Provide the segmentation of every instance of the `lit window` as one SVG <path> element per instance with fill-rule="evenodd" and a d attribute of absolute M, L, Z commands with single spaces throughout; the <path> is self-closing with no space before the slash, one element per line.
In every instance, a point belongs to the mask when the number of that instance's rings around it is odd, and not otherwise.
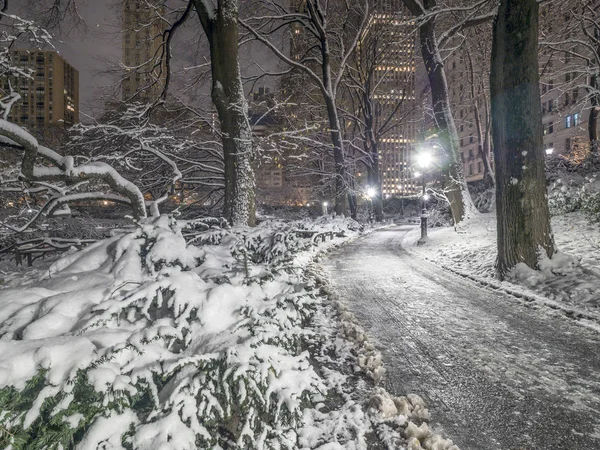
<path fill-rule="evenodd" d="M 572 117 L 573 116 L 569 115 L 565 117 L 565 128 L 571 128 L 573 125 L 572 121 Z"/>

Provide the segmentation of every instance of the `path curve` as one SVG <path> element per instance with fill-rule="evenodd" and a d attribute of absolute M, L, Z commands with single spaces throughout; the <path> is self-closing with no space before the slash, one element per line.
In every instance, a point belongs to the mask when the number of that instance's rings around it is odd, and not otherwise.
<path fill-rule="evenodd" d="M 380 230 L 331 253 L 323 264 L 334 282 L 341 297 L 382 351 L 387 372 L 384 386 L 395 395 L 414 393 L 423 396 L 429 406 L 434 427 L 464 450 L 585 450 L 600 449 L 600 334 L 545 308 L 526 306 L 504 293 L 481 287 L 414 256 L 402 248 L 401 242 L 410 225 Z"/>

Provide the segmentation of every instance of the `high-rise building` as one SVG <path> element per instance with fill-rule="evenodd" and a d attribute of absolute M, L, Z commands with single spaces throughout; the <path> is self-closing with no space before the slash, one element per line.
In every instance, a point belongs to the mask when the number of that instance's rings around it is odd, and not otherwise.
<path fill-rule="evenodd" d="M 415 106 L 415 59 L 414 26 L 410 20 L 410 14 L 403 5 L 402 0 L 389 0 L 379 2 L 374 9 L 363 33 L 357 51 L 368 51 L 368 58 L 377 58 L 370 63 L 376 63 L 373 83 L 379 83 L 374 95 L 374 129 L 388 128 L 386 132 L 379 137 L 378 147 L 380 178 L 384 197 L 395 195 L 412 195 L 419 189 L 419 182 L 414 178 L 413 155 L 415 150 L 416 122 L 412 116 Z"/>
<path fill-rule="evenodd" d="M 14 65 L 22 69 L 31 71 L 31 77 L 21 77 L 14 79 L 3 79 L 4 90 L 8 93 L 9 85 L 21 95 L 21 100 L 14 104 L 8 117 L 11 122 L 32 129 L 43 129 L 51 125 L 60 126 L 70 126 L 79 121 L 79 72 L 54 51 L 17 49 L 11 51 L 11 58 Z"/>
<path fill-rule="evenodd" d="M 137 0 L 124 0 L 123 5 L 122 28 L 123 35 L 122 40 L 122 60 L 127 72 L 122 83 L 122 100 L 136 100 L 152 102 L 160 96 L 164 87 L 166 72 L 165 55 L 163 55 L 163 34 L 166 28 L 166 22 L 163 18 L 164 8 L 164 0 L 148 0 L 144 2 Z"/>

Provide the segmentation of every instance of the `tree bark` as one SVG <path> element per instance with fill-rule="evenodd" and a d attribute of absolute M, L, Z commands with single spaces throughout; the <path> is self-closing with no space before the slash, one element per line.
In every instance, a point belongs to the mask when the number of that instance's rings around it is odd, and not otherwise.
<path fill-rule="evenodd" d="M 476 210 L 469 193 L 464 174 L 462 163 L 459 156 L 459 141 L 456 126 L 451 112 L 447 81 L 442 58 L 439 51 L 435 29 L 435 18 L 431 17 L 421 23 L 419 27 L 420 43 L 420 48 L 427 73 L 431 90 L 432 102 L 435 123 L 439 133 L 439 142 L 446 156 L 446 161 L 441 162 L 444 175 L 444 187 L 446 191 L 446 196 L 450 204 L 453 219 L 455 224 L 459 223 L 471 213 Z M 424 13 L 415 0 L 403 0 L 408 9 L 418 18 Z M 424 0 L 424 6 L 427 11 L 437 7 L 436 0 Z"/>
<path fill-rule="evenodd" d="M 343 144 L 338 113 L 335 101 L 331 95 L 323 93 L 325 100 L 333 148 L 333 152 L 335 172 L 335 205 L 334 209 L 337 215 L 346 214 L 347 175 L 346 174 L 345 159 L 343 149 Z"/>
<path fill-rule="evenodd" d="M 501 279 L 517 264 L 522 262 L 533 268 L 538 268 L 541 253 L 551 256 L 556 252 L 550 225 L 544 162 L 543 135 L 538 66 L 538 4 L 536 0 L 501 0 L 497 16 L 494 23 L 490 81 L 492 113 L 492 132 L 495 158 L 498 249 L 497 272 Z"/>
<path fill-rule="evenodd" d="M 599 86 L 598 79 L 598 75 L 592 75 L 590 85 L 594 92 L 590 99 L 591 105 L 588 122 L 588 132 L 590 144 L 590 156 L 597 160 L 599 155 L 600 145 L 598 133 L 598 127 L 600 108 L 600 97 L 597 93 Z"/>
<path fill-rule="evenodd" d="M 483 162 L 484 168 L 484 184 L 486 188 L 492 188 L 495 184 L 495 180 L 493 172 L 491 169 L 491 164 L 489 150 L 486 145 L 487 135 L 487 129 L 485 137 L 483 133 L 478 102 L 475 102 L 474 107 L 474 113 L 478 138 L 478 151 Z"/>
<path fill-rule="evenodd" d="M 243 88 L 239 63 L 238 44 L 238 7 L 237 0 L 218 0 L 216 10 L 210 9 L 210 5 L 201 0 L 193 0 L 195 8 L 209 42 L 211 58 L 212 84 L 211 96 L 217 111 L 221 127 L 225 170 L 225 198 L 224 215 L 231 224 L 255 226 L 255 179 L 252 164 L 252 133 L 248 118 L 248 107 Z"/>
<path fill-rule="evenodd" d="M 375 189 L 376 193 L 372 201 L 373 213 L 377 222 L 383 222 L 383 201 L 381 183 L 379 169 L 378 141 L 375 136 L 374 123 L 373 104 L 369 94 L 370 90 L 368 86 L 363 97 L 364 105 L 364 114 L 365 128 L 364 147 L 369 157 L 367 168 L 367 178 L 369 186 Z"/>

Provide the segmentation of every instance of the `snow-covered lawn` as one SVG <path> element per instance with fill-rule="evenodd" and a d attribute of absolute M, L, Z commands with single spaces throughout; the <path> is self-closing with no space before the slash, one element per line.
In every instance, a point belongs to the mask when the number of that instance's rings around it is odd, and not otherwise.
<path fill-rule="evenodd" d="M 312 262 L 324 251 L 359 235 L 357 223 L 346 219 L 322 219 L 292 223 L 269 223 L 256 228 L 212 228 L 163 216 L 130 232 L 123 232 L 62 257 L 48 267 L 19 272 L 4 277 L 4 288 L 0 290 L 0 449 L 153 449 L 256 448 L 366 449 L 374 441 L 394 442 L 394 448 L 458 450 L 453 444 L 430 432 L 425 421 L 428 413 L 419 396 L 395 397 L 374 387 L 384 373 L 380 355 Z M 335 231 L 334 239 L 318 244 L 298 236 L 297 230 Z"/>
<path fill-rule="evenodd" d="M 496 214 L 482 214 L 462 225 L 458 232 L 451 228 L 429 229 L 429 242 L 421 246 L 416 245 L 420 231 L 416 229 L 409 232 L 402 243 L 408 250 L 459 274 L 498 288 L 504 288 L 512 292 L 563 310 L 574 315 L 600 320 L 600 230 L 598 226 L 590 223 L 581 213 L 576 212 L 552 218 L 552 226 L 559 252 L 552 259 L 542 258 L 540 271 L 534 271 L 521 264 L 513 271 L 507 281 L 500 282 L 496 279 L 494 266 L 496 255 Z"/>

